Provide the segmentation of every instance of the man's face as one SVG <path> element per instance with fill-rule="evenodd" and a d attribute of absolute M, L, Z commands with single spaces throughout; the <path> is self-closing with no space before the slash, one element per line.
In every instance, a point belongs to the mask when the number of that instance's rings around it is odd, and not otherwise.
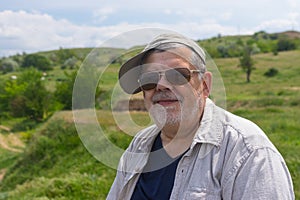
<path fill-rule="evenodd" d="M 171 84 L 167 79 L 163 72 L 157 85 L 154 89 L 143 91 L 145 105 L 147 109 L 157 125 L 161 128 L 168 126 L 174 127 L 178 129 L 182 126 L 187 126 L 200 120 L 203 110 L 205 99 L 208 95 L 208 91 L 204 82 L 199 80 L 199 73 L 192 73 L 190 80 L 188 83 L 181 85 L 177 85 Z M 162 52 L 154 52 L 148 56 L 144 63 L 146 64 L 143 73 L 155 71 L 163 71 L 175 68 L 186 68 L 192 70 L 196 70 L 196 68 L 189 63 L 185 58 L 169 51 Z M 188 57 L 190 52 L 186 50 L 185 53 Z"/>

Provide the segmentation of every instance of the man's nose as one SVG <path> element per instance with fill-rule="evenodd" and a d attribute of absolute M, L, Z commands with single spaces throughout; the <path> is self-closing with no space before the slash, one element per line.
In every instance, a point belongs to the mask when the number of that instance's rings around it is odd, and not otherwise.
<path fill-rule="evenodd" d="M 165 74 L 163 73 L 164 74 L 160 74 L 160 77 L 156 87 L 157 90 L 161 90 L 168 89 L 172 86 L 171 85 L 166 78 Z"/>

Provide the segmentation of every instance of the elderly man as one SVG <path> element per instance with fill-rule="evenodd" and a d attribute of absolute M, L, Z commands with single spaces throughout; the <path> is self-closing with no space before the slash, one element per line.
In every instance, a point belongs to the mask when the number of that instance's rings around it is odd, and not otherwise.
<path fill-rule="evenodd" d="M 178 34 L 162 34 L 149 43 L 141 53 L 132 58 L 122 65 L 119 74 L 120 85 L 126 93 L 133 94 L 143 91 L 145 105 L 155 123 L 155 124 L 139 132 L 121 158 L 117 175 L 109 193 L 107 199 L 130 199 L 134 200 L 153 199 L 190 199 L 231 199 L 239 200 L 244 199 L 294 199 L 293 187 L 290 174 L 282 157 L 260 128 L 251 122 L 228 112 L 215 105 L 209 98 L 211 88 L 212 74 L 206 70 L 205 52 L 193 41 Z"/>

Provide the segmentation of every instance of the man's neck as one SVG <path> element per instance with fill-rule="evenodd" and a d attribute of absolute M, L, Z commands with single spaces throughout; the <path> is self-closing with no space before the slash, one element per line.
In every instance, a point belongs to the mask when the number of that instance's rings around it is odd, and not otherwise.
<path fill-rule="evenodd" d="M 169 155 L 171 157 L 176 157 L 180 155 L 186 151 L 190 146 L 191 145 L 196 132 L 199 128 L 199 124 L 195 124 L 195 125 L 191 127 L 187 127 L 179 129 L 174 129 L 173 125 L 173 129 L 165 127 L 162 129 L 161 134 L 161 138 L 163 146 L 165 150 Z"/>

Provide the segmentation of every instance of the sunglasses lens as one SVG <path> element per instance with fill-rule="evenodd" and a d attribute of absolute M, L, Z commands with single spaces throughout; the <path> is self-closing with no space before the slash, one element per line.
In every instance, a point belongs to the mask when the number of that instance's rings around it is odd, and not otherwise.
<path fill-rule="evenodd" d="M 150 90 L 155 88 L 156 87 L 160 77 L 159 73 L 155 72 L 148 72 L 150 73 L 146 73 L 142 74 L 139 80 L 141 88 L 144 90 Z"/>
<path fill-rule="evenodd" d="M 173 69 L 170 69 L 165 71 L 165 75 L 168 82 L 174 85 L 181 85 L 185 84 L 189 82 L 191 77 L 190 70 L 186 68 L 177 68 Z M 142 74 L 139 80 L 140 86 L 142 89 L 143 90 L 151 90 L 155 88 L 160 79 L 160 73 L 158 72 L 150 72 Z"/>
<path fill-rule="evenodd" d="M 191 76 L 190 73 L 189 69 L 185 68 L 177 68 L 175 69 L 171 69 L 166 71 L 165 74 L 167 79 L 171 84 L 178 85 L 182 85 L 187 83 L 188 82 L 189 82 Z"/>

